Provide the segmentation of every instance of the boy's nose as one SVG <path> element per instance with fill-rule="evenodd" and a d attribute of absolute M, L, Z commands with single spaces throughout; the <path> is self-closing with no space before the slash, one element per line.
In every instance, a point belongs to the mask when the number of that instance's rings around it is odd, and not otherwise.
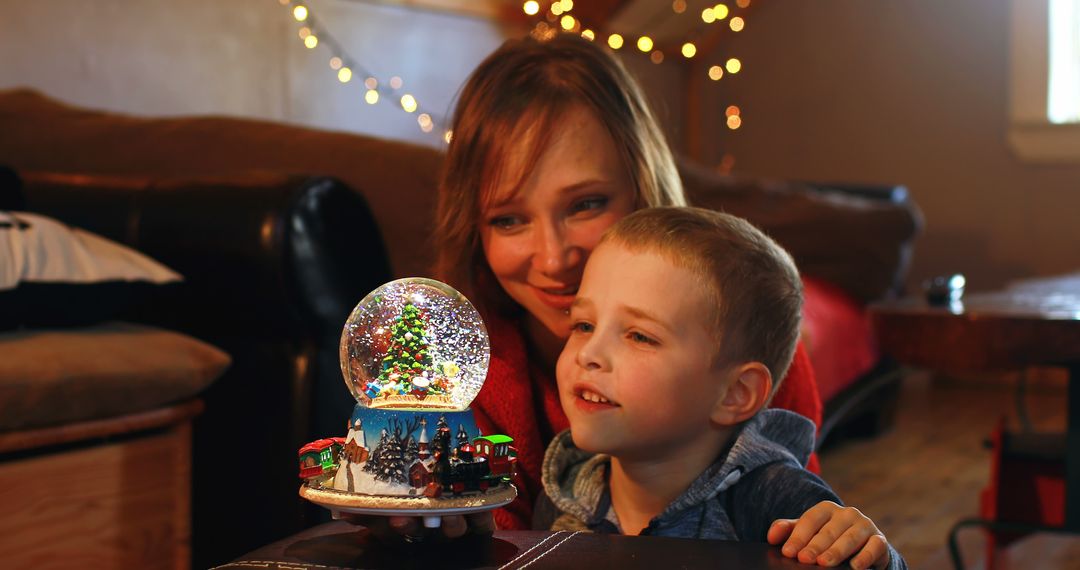
<path fill-rule="evenodd" d="M 607 370 L 610 366 L 606 344 L 603 339 L 594 332 L 578 348 L 576 359 L 579 366 L 587 370 Z"/>

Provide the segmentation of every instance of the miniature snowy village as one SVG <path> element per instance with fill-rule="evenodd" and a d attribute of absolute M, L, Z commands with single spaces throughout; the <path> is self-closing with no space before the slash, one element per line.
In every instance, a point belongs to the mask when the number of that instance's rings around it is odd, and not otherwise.
<path fill-rule="evenodd" d="M 487 510 L 509 503 L 517 494 L 511 482 L 518 457 L 510 436 L 481 434 L 468 407 L 484 383 L 489 357 L 488 334 L 478 313 L 465 297 L 444 283 L 412 277 L 387 283 L 366 296 L 356 307 L 344 326 L 341 342 L 341 366 L 348 388 L 357 401 L 344 437 L 330 437 L 312 442 L 299 449 L 301 496 L 337 512 L 433 514 Z"/>

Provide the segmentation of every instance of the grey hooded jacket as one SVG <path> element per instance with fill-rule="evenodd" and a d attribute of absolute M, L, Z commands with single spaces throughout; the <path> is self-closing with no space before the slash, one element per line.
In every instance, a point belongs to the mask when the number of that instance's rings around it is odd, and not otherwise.
<path fill-rule="evenodd" d="M 806 510 L 824 500 L 843 504 L 826 483 L 803 467 L 813 448 L 815 427 L 809 420 L 790 411 L 765 409 L 742 425 L 728 448 L 674 501 L 642 531 L 640 535 L 765 542 L 767 530 L 775 519 L 798 519 Z M 546 494 L 538 503 L 533 528 L 549 528 L 553 530 L 586 530 L 602 533 L 620 533 L 619 522 L 611 504 L 607 481 L 610 456 L 584 452 L 574 446 L 569 431 L 564 431 L 554 439 L 547 449 L 542 468 L 542 480 Z M 906 564 L 890 545 L 891 562 L 889 570 L 906 569 Z"/>

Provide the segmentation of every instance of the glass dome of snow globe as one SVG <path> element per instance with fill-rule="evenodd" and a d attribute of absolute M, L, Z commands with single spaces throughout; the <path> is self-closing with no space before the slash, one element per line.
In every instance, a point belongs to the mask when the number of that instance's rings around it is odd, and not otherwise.
<path fill-rule="evenodd" d="M 425 278 L 405 278 L 386 283 L 365 296 L 354 309 L 345 323 L 340 343 L 340 360 L 345 383 L 361 407 L 412 410 L 429 409 L 456 411 L 466 410 L 481 388 L 487 373 L 490 355 L 489 338 L 480 314 L 464 295 L 445 283 Z"/>

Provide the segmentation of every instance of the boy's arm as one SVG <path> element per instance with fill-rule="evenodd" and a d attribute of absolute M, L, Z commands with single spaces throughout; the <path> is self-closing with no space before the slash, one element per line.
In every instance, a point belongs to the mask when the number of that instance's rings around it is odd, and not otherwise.
<path fill-rule="evenodd" d="M 748 472 L 732 489 L 729 500 L 728 511 L 740 540 L 766 542 L 769 529 L 776 519 L 798 519 L 824 500 L 843 505 L 838 497 L 826 483 L 814 474 L 794 465 L 783 462 L 776 462 Z M 890 561 L 889 570 L 906 570 L 906 564 L 896 551 L 889 545 Z"/>

